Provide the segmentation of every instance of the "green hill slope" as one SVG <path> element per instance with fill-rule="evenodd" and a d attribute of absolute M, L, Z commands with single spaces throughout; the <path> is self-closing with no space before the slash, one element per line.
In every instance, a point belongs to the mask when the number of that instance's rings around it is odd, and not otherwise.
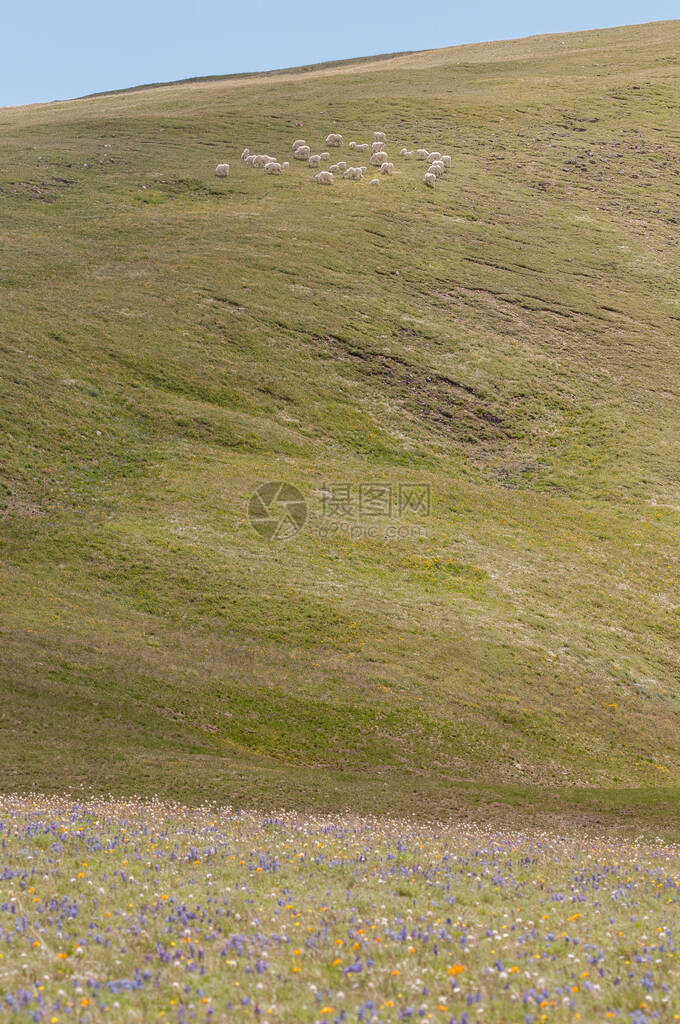
<path fill-rule="evenodd" d="M 561 812 L 663 822 L 675 806 L 680 778 L 679 628 L 680 450 L 677 410 L 680 385 L 680 21 L 632 28 L 456 48 L 300 72 L 174 85 L 0 112 L 0 378 L 0 535 L 2 543 L 0 785 L 6 789 L 94 789 L 236 803 L 425 814 Z M 387 132 L 390 154 L 420 145 L 451 152 L 454 166 L 433 192 L 422 187 L 423 164 L 397 160 L 399 173 L 378 188 L 343 181 L 321 189 L 299 162 L 278 179 L 247 168 L 238 159 L 243 146 L 287 158 L 297 135 L 318 147 L 329 130 L 367 141 L 375 128 Z M 248 523 L 247 499 L 265 481 L 288 481 L 303 493 L 309 514 L 292 539 L 264 541 Z M 391 515 L 372 515 L 375 483 L 390 489 Z M 399 510 L 419 488 L 429 487 L 431 510 Z M 223 158 L 233 165 L 228 179 L 213 176 Z"/>

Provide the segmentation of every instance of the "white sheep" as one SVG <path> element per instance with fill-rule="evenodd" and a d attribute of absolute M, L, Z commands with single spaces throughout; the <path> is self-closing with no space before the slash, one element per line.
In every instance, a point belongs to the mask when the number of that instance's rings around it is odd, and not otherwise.
<path fill-rule="evenodd" d="M 362 174 L 366 172 L 367 168 L 366 165 L 362 165 L 360 168 Z"/>
<path fill-rule="evenodd" d="M 246 165 L 251 167 L 253 166 L 253 162 L 255 158 L 254 155 L 249 155 L 245 160 Z"/>
<path fill-rule="evenodd" d="M 347 167 L 346 161 L 340 161 L 335 164 L 331 165 L 329 169 L 332 173 L 338 173 L 345 170 Z"/>
<path fill-rule="evenodd" d="M 436 160 L 440 160 L 441 155 L 438 151 L 435 151 L 428 153 L 427 159 L 430 161 Z"/>
<path fill-rule="evenodd" d="M 343 176 L 342 174 L 343 179 L 352 180 L 361 180 L 363 175 L 360 167 L 349 167 L 344 171 Z"/>
<path fill-rule="evenodd" d="M 371 157 L 369 161 L 370 165 L 379 167 L 388 160 L 387 153 L 383 151 L 379 151 L 374 153 Z"/>
<path fill-rule="evenodd" d="M 330 133 L 325 140 L 325 144 L 330 147 L 339 147 L 343 145 L 343 135 L 336 133 Z"/>
<path fill-rule="evenodd" d="M 426 172 L 423 179 L 425 185 L 434 188 L 436 184 L 437 178 L 434 173 Z"/>
<path fill-rule="evenodd" d="M 373 153 L 381 151 L 384 149 L 384 144 L 381 142 L 373 142 L 371 146 L 371 152 Z"/>
<path fill-rule="evenodd" d="M 320 155 L 316 154 L 314 155 L 310 155 L 308 159 L 308 165 L 311 167 L 319 167 L 320 165 L 321 159 Z"/>
<path fill-rule="evenodd" d="M 404 159 L 413 159 L 414 154 L 413 151 L 405 150 L 402 153 Z"/>
<path fill-rule="evenodd" d="M 266 166 L 267 163 L 272 162 L 272 160 L 270 156 L 262 154 L 256 154 L 252 159 L 251 166 L 258 168 Z"/>
<path fill-rule="evenodd" d="M 357 144 L 356 143 L 355 141 L 349 141 L 348 146 L 349 149 L 355 149 Z"/>
<path fill-rule="evenodd" d="M 324 170 L 316 174 L 313 179 L 316 183 L 320 184 L 329 185 L 333 184 L 334 178 L 333 174 L 330 171 Z"/>
<path fill-rule="evenodd" d="M 288 161 L 283 161 L 281 165 L 282 172 L 283 171 L 288 170 L 290 165 Z"/>
<path fill-rule="evenodd" d="M 265 173 L 272 174 L 282 174 L 282 166 L 279 162 L 275 161 L 269 161 L 264 167 Z"/>
<path fill-rule="evenodd" d="M 325 151 L 324 151 L 320 153 L 320 158 L 322 161 L 326 161 L 330 160 L 330 156 L 329 152 Z"/>
<path fill-rule="evenodd" d="M 434 173 L 438 177 L 443 175 L 445 171 L 444 164 L 440 161 L 433 161 L 433 162 L 428 169 L 430 173 Z"/>
<path fill-rule="evenodd" d="M 360 143 L 362 144 L 357 143 L 354 148 L 358 152 L 369 152 L 369 143 Z"/>
<path fill-rule="evenodd" d="M 380 167 L 380 173 L 384 175 L 392 175 L 394 170 L 394 164 L 391 162 L 383 162 Z"/>
<path fill-rule="evenodd" d="M 306 145 L 305 140 L 299 139 L 298 139 L 293 142 L 292 149 L 293 153 L 301 146 L 302 146 Z"/>
<path fill-rule="evenodd" d="M 380 179 L 376 178 L 370 180 L 368 184 L 371 185 L 380 185 Z"/>
<path fill-rule="evenodd" d="M 447 170 L 451 167 L 451 156 L 447 154 L 443 154 L 441 157 L 441 160 Z"/>
<path fill-rule="evenodd" d="M 386 137 L 385 132 L 377 131 L 373 133 L 374 139 L 379 142 L 383 143 L 386 141 Z"/>
<path fill-rule="evenodd" d="M 245 147 L 241 155 L 241 160 L 245 162 L 250 153 L 249 148 Z"/>
<path fill-rule="evenodd" d="M 230 171 L 230 167 L 229 163 L 219 163 L 216 167 L 215 172 L 216 176 L 223 177 L 229 176 Z"/>
<path fill-rule="evenodd" d="M 429 154 L 426 149 L 416 149 L 416 159 L 421 161 L 427 160 Z"/>
<path fill-rule="evenodd" d="M 308 160 L 311 154 L 310 147 L 305 144 L 300 146 L 295 150 L 293 154 L 293 158 L 299 160 Z"/>

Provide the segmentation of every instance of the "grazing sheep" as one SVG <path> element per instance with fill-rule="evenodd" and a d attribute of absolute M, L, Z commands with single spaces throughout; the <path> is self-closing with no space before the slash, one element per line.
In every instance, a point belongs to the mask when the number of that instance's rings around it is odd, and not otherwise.
<path fill-rule="evenodd" d="M 343 179 L 352 180 L 361 180 L 363 175 L 360 167 L 349 167 L 344 171 L 343 176 L 342 174 Z"/>
<path fill-rule="evenodd" d="M 384 143 L 386 140 L 386 136 L 384 132 L 377 131 L 373 133 L 374 139 L 379 142 Z"/>
<path fill-rule="evenodd" d="M 404 159 L 413 159 L 414 154 L 413 151 L 405 150 L 404 150 L 402 154 Z"/>
<path fill-rule="evenodd" d="M 346 161 L 340 161 L 330 166 L 329 170 L 334 173 L 338 173 L 345 170 L 347 167 Z"/>
<path fill-rule="evenodd" d="M 333 174 L 330 171 L 324 170 L 316 174 L 313 179 L 316 183 L 320 184 L 329 185 L 333 184 L 334 178 Z"/>
<path fill-rule="evenodd" d="M 326 151 L 325 151 L 320 154 L 320 158 L 322 161 L 326 161 L 330 160 L 330 154 Z"/>
<path fill-rule="evenodd" d="M 250 153 L 249 148 L 245 147 L 241 155 L 241 160 L 245 162 Z"/>
<path fill-rule="evenodd" d="M 220 177 L 224 177 L 228 176 L 230 171 L 230 167 L 229 163 L 219 163 L 216 167 L 215 174 Z"/>
<path fill-rule="evenodd" d="M 445 171 L 444 164 L 440 161 L 434 161 L 428 169 L 430 173 L 434 173 L 438 177 L 443 175 Z"/>
<path fill-rule="evenodd" d="M 441 155 L 438 151 L 428 153 L 427 159 L 430 161 L 437 160 L 439 160 L 441 156 Z"/>
<path fill-rule="evenodd" d="M 288 161 L 284 161 L 283 163 L 282 161 L 281 167 L 282 171 L 288 170 L 290 165 Z"/>
<path fill-rule="evenodd" d="M 254 159 L 254 155 L 249 155 L 245 160 L 246 165 L 252 167 Z"/>
<path fill-rule="evenodd" d="M 380 179 L 376 178 L 370 180 L 368 184 L 371 185 L 380 185 Z"/>
<path fill-rule="evenodd" d="M 341 147 L 343 144 L 343 135 L 336 133 L 330 133 L 325 140 L 325 144 L 330 147 Z"/>
<path fill-rule="evenodd" d="M 384 175 L 392 175 L 394 170 L 394 164 L 390 162 L 383 162 L 380 167 L 380 173 Z"/>
<path fill-rule="evenodd" d="M 354 148 L 358 152 L 369 152 L 369 143 L 360 143 L 362 144 L 357 143 Z"/>
<path fill-rule="evenodd" d="M 384 143 L 380 142 L 373 142 L 371 146 L 371 152 L 373 153 L 381 151 L 384 149 Z"/>
<path fill-rule="evenodd" d="M 427 160 L 429 154 L 426 149 L 416 149 L 416 160 Z"/>
<path fill-rule="evenodd" d="M 443 154 L 441 157 L 441 160 L 447 170 L 451 167 L 451 156 L 447 154 Z"/>
<path fill-rule="evenodd" d="M 349 149 L 355 149 L 356 147 L 356 142 L 354 141 L 349 141 L 348 146 Z"/>
<path fill-rule="evenodd" d="M 424 176 L 423 180 L 426 186 L 434 188 L 436 184 L 437 178 L 435 174 L 428 172 Z"/>
<path fill-rule="evenodd" d="M 265 165 L 264 169 L 265 173 L 272 174 L 282 174 L 282 166 L 279 162 L 275 161 L 270 161 Z"/>
<path fill-rule="evenodd" d="M 314 155 L 310 155 L 308 159 L 308 165 L 311 167 L 319 167 L 321 159 L 320 155 L 316 154 Z"/>
<path fill-rule="evenodd" d="M 266 166 L 267 163 L 272 162 L 272 158 L 270 156 L 262 154 L 260 154 L 253 156 L 251 166 L 258 168 Z"/>
<path fill-rule="evenodd" d="M 306 145 L 305 140 L 299 139 L 298 139 L 293 142 L 292 149 L 293 153 L 301 146 L 302 146 Z"/>
<path fill-rule="evenodd" d="M 380 167 L 383 163 L 387 161 L 388 157 L 386 152 L 383 151 L 379 151 L 374 153 L 371 157 L 369 162 L 371 166 L 376 166 Z"/>
<path fill-rule="evenodd" d="M 308 160 L 311 154 L 310 148 L 307 144 L 299 146 L 293 153 L 293 158 L 299 160 Z"/>

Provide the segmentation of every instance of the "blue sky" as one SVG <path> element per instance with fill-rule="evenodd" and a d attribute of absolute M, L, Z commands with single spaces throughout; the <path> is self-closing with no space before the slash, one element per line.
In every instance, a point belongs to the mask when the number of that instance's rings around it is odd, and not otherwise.
<path fill-rule="evenodd" d="M 409 49 L 419 49 L 550 32 L 559 32 L 668 19 L 679 16 L 678 0 L 576 0 L 564 5 L 545 4 L 544 0 L 479 0 L 462 3 L 449 0 L 193 0 L 30 0 L 6 0 L 1 14 L 0 57 L 0 106 L 68 98 L 92 92 L 199 75 L 259 70 Z"/>

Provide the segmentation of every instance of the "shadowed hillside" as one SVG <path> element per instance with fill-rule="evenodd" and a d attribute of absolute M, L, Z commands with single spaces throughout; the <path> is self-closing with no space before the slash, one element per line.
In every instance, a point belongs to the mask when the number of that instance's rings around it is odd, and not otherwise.
<path fill-rule="evenodd" d="M 5 789 L 89 789 L 251 805 L 418 814 L 564 815 L 678 829 L 679 746 L 680 328 L 680 21 L 621 29 L 454 48 L 281 74 L 177 84 L 0 112 L 0 540 L 1 544 L 0 785 Z M 243 146 L 289 159 L 292 139 L 302 136 L 319 149 L 328 131 L 370 142 L 374 128 L 384 130 L 399 173 L 376 188 L 344 181 L 319 189 L 304 164 L 275 179 L 240 163 Z M 248 498 L 266 481 L 287 481 L 307 500 L 306 524 L 289 540 L 264 540 L 248 523 Z M 399 161 L 399 148 L 421 146 L 452 153 L 452 168 L 432 192 L 422 187 L 423 164 Z M 232 175 L 216 179 L 215 164 L 227 159 Z"/>

